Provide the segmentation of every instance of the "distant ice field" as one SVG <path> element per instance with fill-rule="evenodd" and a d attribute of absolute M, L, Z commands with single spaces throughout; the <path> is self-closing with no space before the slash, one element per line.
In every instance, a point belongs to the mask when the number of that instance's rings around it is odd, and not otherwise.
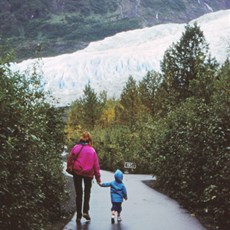
<path fill-rule="evenodd" d="M 50 90 L 55 98 L 60 102 L 60 105 L 67 105 L 82 95 L 85 86 L 89 81 L 92 88 L 98 93 L 103 90 L 107 91 L 109 97 L 119 97 L 122 90 L 130 74 L 138 81 L 142 79 L 149 70 L 160 71 L 160 66 L 164 53 L 172 44 L 177 42 L 181 37 L 185 29 L 185 24 L 171 24 L 158 25 L 151 27 L 118 33 L 114 36 L 108 37 L 100 41 L 90 43 L 85 49 L 74 52 L 53 57 L 43 58 L 39 62 L 44 75 L 44 81 L 46 82 L 45 89 Z M 210 13 L 191 21 L 190 24 L 196 21 L 198 25 L 204 33 L 206 40 L 209 45 L 211 55 L 215 57 L 219 63 L 223 63 L 229 55 L 230 45 L 230 10 L 217 11 L 219 12 Z M 24 71 L 31 68 L 32 64 L 37 60 L 29 59 L 17 64 L 12 65 L 13 69 Z"/>

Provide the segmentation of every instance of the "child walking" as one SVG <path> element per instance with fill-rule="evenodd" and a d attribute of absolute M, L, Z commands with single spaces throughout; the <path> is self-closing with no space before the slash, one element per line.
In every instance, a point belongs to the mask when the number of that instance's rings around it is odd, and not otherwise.
<path fill-rule="evenodd" d="M 121 222 L 121 217 L 122 205 L 123 199 L 127 200 L 127 191 L 125 186 L 122 181 L 123 179 L 123 174 L 120 170 L 116 170 L 115 175 L 114 173 L 115 180 L 111 182 L 103 183 L 98 184 L 102 187 L 110 187 L 111 198 L 112 206 L 111 210 L 112 214 L 111 221 L 112 224 L 115 223 L 115 214 L 117 211 L 117 221 L 120 222 Z"/>

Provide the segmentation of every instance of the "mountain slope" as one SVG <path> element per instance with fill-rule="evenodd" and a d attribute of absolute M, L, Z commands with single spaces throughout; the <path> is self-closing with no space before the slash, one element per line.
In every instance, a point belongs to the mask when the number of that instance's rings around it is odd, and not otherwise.
<path fill-rule="evenodd" d="M 143 78 L 147 71 L 153 70 L 160 71 L 160 61 L 161 61 L 165 51 L 173 42 L 177 42 L 180 38 L 185 28 L 185 24 L 163 24 L 156 26 L 119 33 L 114 36 L 105 38 L 105 39 L 97 42 L 93 42 L 85 49 L 69 54 L 65 54 L 54 57 L 47 58 L 43 58 L 41 65 L 44 73 L 46 83 L 46 88 L 52 91 L 55 98 L 59 98 L 62 105 L 66 105 L 80 96 L 81 96 L 85 85 L 90 81 L 93 88 L 98 92 L 106 90 L 110 96 L 118 97 L 130 74 L 137 80 Z M 196 20 L 201 29 L 204 33 L 206 39 L 210 47 L 211 54 L 221 63 L 225 61 L 228 54 L 229 47 L 230 21 L 230 10 L 226 10 L 208 14 L 201 17 Z M 17 69 L 24 70 L 36 61 L 31 59 L 14 66 Z M 189 22 L 194 24 L 194 21 Z"/>
<path fill-rule="evenodd" d="M 39 49 L 41 56 L 52 56 L 85 48 L 91 41 L 96 41 L 115 34 L 119 32 L 165 23 L 185 23 L 206 13 L 230 8 L 230 0 L 133 0 L 76 0 L 25 0 L 21 1 L 9 0 L 0 0 L 0 35 L 4 38 L 8 38 L 12 47 L 16 49 L 16 59 L 19 60 L 35 57 Z"/>

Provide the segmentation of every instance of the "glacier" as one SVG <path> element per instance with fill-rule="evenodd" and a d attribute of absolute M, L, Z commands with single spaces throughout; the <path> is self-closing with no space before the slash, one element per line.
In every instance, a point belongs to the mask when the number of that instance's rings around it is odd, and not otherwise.
<path fill-rule="evenodd" d="M 177 42 L 181 37 L 185 29 L 185 24 L 179 24 L 171 23 L 169 24 L 162 24 L 145 28 L 122 32 L 115 35 L 96 42 L 92 42 L 84 49 L 71 53 L 39 59 L 30 59 L 17 63 L 12 63 L 12 69 L 22 71 L 32 71 L 32 67 L 35 62 L 38 62 L 44 78 L 45 86 L 45 90 L 49 90 L 60 106 L 65 106 L 70 104 L 82 95 L 86 84 L 90 83 L 91 87 L 98 93 L 104 90 L 107 91 L 108 97 L 113 97 L 118 98 L 129 76 L 133 76 L 136 81 L 141 80 L 150 70 L 160 71 L 160 62 L 162 61 L 164 53 L 172 44 Z M 230 10 L 223 10 L 221 11 L 209 13 L 189 22 L 190 25 L 196 22 L 203 32 L 209 47 L 211 55 L 215 57 L 219 63 L 223 63 L 229 55 L 230 43 Z"/>

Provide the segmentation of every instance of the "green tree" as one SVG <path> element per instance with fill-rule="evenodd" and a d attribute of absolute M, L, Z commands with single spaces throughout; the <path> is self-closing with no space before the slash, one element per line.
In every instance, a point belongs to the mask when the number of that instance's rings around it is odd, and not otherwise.
<path fill-rule="evenodd" d="M 197 97 L 195 98 L 200 99 L 207 104 L 211 102 L 211 98 L 214 90 L 214 82 L 216 81 L 218 70 L 219 65 L 215 59 L 208 58 L 210 59 L 207 60 L 206 67 L 201 71 L 199 71 L 194 79 L 190 81 L 189 88 L 189 90 L 192 96 Z"/>
<path fill-rule="evenodd" d="M 79 137 L 82 130 L 82 126 L 81 126 L 83 123 L 82 119 L 83 115 L 83 107 L 81 102 L 78 98 L 77 100 L 73 102 L 69 109 L 68 116 L 65 128 L 67 143 L 71 146 L 72 146 L 76 143 L 77 139 L 77 137 Z"/>
<path fill-rule="evenodd" d="M 91 86 L 89 82 L 85 87 L 83 93 L 83 95 L 80 100 L 82 105 L 82 113 L 83 111 L 82 118 L 82 126 L 86 128 L 91 130 L 95 128 L 96 125 L 100 118 L 102 109 L 102 102 L 95 92 L 93 88 Z"/>
<path fill-rule="evenodd" d="M 100 126 L 104 127 L 108 127 L 113 124 L 114 124 L 115 120 L 115 109 L 116 103 L 117 103 L 115 99 L 114 98 L 112 99 L 108 99 L 103 107 L 101 116 L 100 121 Z"/>
<path fill-rule="evenodd" d="M 66 133 L 67 139 L 68 144 L 72 146 L 78 140 L 75 138 L 79 137 L 80 132 L 84 129 L 93 130 L 96 126 L 101 124 L 102 120 L 102 114 L 104 110 L 105 106 L 107 102 L 107 97 L 106 92 L 101 92 L 99 96 L 98 97 L 94 90 L 91 86 L 89 82 L 85 87 L 83 92 L 83 96 L 73 102 L 69 110 L 67 122 L 65 129 Z"/>
<path fill-rule="evenodd" d="M 117 114 L 119 117 L 120 121 L 124 124 L 128 125 L 131 129 L 135 129 L 140 114 L 141 108 L 140 109 L 141 104 L 139 94 L 138 87 L 136 82 L 132 76 L 130 76 L 124 88 L 123 89 L 121 94 L 120 105 L 121 106 L 117 107 Z"/>
<path fill-rule="evenodd" d="M 216 64 L 215 60 L 211 58 L 208 54 L 208 45 L 202 32 L 196 23 L 193 25 L 188 25 L 185 27 L 185 31 L 182 35 L 181 39 L 177 43 L 172 45 L 165 53 L 163 59 L 161 63 L 161 69 L 164 82 L 163 86 L 168 95 L 168 103 L 172 105 L 177 104 L 183 101 L 194 94 L 189 87 L 191 80 L 195 79 L 199 76 L 203 76 L 201 73 L 209 68 L 214 70 L 216 68 Z"/>
<path fill-rule="evenodd" d="M 148 72 L 146 76 L 140 81 L 139 85 L 140 99 L 142 104 L 147 108 L 152 117 L 153 116 L 157 113 L 157 112 L 159 108 L 156 97 L 157 90 L 159 89 L 161 81 L 161 78 L 159 74 L 153 71 L 152 72 Z"/>

